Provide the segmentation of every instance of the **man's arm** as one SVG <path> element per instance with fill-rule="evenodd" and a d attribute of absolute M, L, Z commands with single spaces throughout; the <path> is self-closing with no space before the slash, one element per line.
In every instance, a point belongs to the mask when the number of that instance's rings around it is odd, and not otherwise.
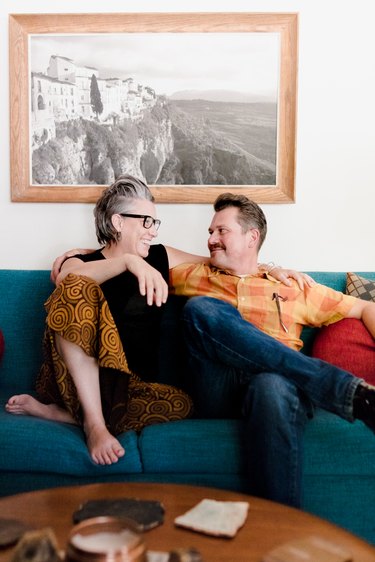
<path fill-rule="evenodd" d="M 291 286 L 290 278 L 296 280 L 302 291 L 305 285 L 312 287 L 316 282 L 308 275 L 295 270 L 283 268 L 270 262 L 269 264 L 259 264 L 259 270 L 272 275 L 273 278 L 287 286 Z M 171 269 L 183 263 L 208 263 L 210 257 L 193 254 L 179 250 L 173 247 L 166 246 L 166 250 L 168 255 L 169 267 Z M 56 258 L 53 264 L 51 272 L 51 281 L 56 284 L 62 265 L 67 258 L 72 257 L 78 254 L 84 254 L 91 253 L 96 250 L 90 249 L 73 249 L 68 251 Z"/>
<path fill-rule="evenodd" d="M 197 255 L 186 252 L 170 246 L 165 246 L 168 255 L 169 267 L 171 269 L 175 267 L 184 263 L 209 263 L 209 257 L 205 256 Z"/>
<path fill-rule="evenodd" d="M 309 275 L 290 269 L 286 269 L 271 262 L 268 264 L 259 264 L 259 270 L 267 274 L 271 274 L 274 279 L 288 286 L 292 285 L 290 279 L 296 280 L 302 291 L 305 285 L 310 286 L 316 283 Z M 171 269 L 184 263 L 209 263 L 209 257 L 191 254 L 166 245 L 169 262 L 169 268 Z"/>
<path fill-rule="evenodd" d="M 72 249 L 67 251 L 63 254 L 59 256 L 54 260 L 51 271 L 50 277 L 52 282 L 56 285 L 57 278 L 60 272 L 62 265 L 67 258 L 72 257 L 79 254 L 84 254 L 93 253 L 96 249 Z"/>
<path fill-rule="evenodd" d="M 364 324 L 375 340 L 375 302 L 368 301 L 360 299 L 358 299 L 354 306 L 349 312 L 348 317 L 353 318 L 361 319 Z"/>

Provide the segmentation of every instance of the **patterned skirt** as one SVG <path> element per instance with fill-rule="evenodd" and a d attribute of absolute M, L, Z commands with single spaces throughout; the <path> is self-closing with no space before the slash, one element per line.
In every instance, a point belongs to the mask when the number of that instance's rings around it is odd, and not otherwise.
<path fill-rule="evenodd" d="M 36 387 L 39 399 L 45 403 L 54 403 L 67 410 L 81 426 L 83 422 L 83 415 L 74 382 L 55 344 L 55 334 L 59 334 L 62 338 L 79 346 L 88 356 L 96 358 L 98 362 L 102 405 L 104 417 L 109 431 L 115 435 L 130 429 L 137 431 L 148 425 L 187 418 L 192 414 L 192 401 L 186 393 L 172 386 L 156 383 L 145 383 L 129 369 L 119 334 L 108 305 L 100 286 L 92 280 L 83 276 L 69 274 L 44 304 L 47 312 L 46 326 L 43 343 L 44 361 L 37 379 Z"/>

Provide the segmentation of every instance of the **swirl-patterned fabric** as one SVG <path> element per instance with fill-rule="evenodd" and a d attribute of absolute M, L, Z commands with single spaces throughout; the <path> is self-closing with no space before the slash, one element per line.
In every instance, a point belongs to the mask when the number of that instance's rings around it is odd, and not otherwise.
<path fill-rule="evenodd" d="M 79 346 L 88 356 L 96 358 L 98 362 L 103 412 L 109 430 L 115 435 L 130 429 L 137 431 L 148 425 L 187 418 L 192 413 L 192 403 L 190 397 L 182 391 L 172 386 L 158 383 L 146 383 L 130 371 L 118 332 L 107 302 L 99 285 L 92 280 L 83 276 L 69 274 L 49 298 L 45 305 L 47 315 L 43 346 L 44 354 L 44 361 L 37 379 L 37 391 L 40 399 L 46 403 L 55 403 L 69 411 L 78 424 L 82 424 L 83 420 L 82 413 L 75 385 L 71 376 L 55 345 L 55 333 L 67 340 Z"/>

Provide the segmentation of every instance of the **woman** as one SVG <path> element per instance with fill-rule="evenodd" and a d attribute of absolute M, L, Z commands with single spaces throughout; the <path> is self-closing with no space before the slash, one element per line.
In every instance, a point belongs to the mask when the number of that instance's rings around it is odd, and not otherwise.
<path fill-rule="evenodd" d="M 192 255 L 170 247 L 152 244 L 160 225 L 151 192 L 143 182 L 131 176 L 122 176 L 104 191 L 94 209 L 97 239 L 102 248 L 88 254 L 76 255 L 64 261 L 57 278 L 58 287 L 46 302 L 47 322 L 44 341 L 45 359 L 37 380 L 38 400 L 29 395 L 11 396 L 5 408 L 12 414 L 28 414 L 52 420 L 82 425 L 91 457 L 96 464 L 111 464 L 118 461 L 126 452 L 115 436 L 128 429 L 140 430 L 146 425 L 188 417 L 193 409 L 188 395 L 172 386 L 149 382 L 156 377 L 158 358 L 159 332 L 162 309 L 168 295 L 168 269 L 184 262 L 201 262 L 208 258 Z M 288 273 L 300 279 L 300 274 Z"/>
<path fill-rule="evenodd" d="M 111 187 L 104 191 L 94 210 L 97 238 L 102 248 L 93 253 L 71 258 L 64 262 L 57 280 L 59 286 L 47 302 L 47 327 L 45 335 L 46 358 L 37 381 L 38 401 L 27 394 L 10 398 L 6 407 L 8 412 L 36 415 L 44 418 L 72 423 L 82 423 L 91 457 L 97 464 L 111 464 L 124 455 L 125 451 L 114 435 L 128 429 L 140 429 L 146 424 L 186 417 L 191 413 L 191 401 L 186 394 L 166 385 L 141 382 L 139 376 L 148 381 L 155 377 L 157 368 L 158 334 L 162 304 L 167 300 L 169 267 L 193 257 L 173 249 L 167 249 L 160 245 L 151 246 L 159 226 L 152 194 L 144 183 L 127 175 L 118 179 Z"/>

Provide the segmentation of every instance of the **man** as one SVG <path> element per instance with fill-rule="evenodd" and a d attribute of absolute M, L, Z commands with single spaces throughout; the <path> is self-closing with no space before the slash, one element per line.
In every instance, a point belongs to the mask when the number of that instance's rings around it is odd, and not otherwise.
<path fill-rule="evenodd" d="M 215 213 L 209 229 L 208 247 L 210 252 L 210 264 L 184 264 L 170 270 L 170 282 L 176 294 L 192 297 L 185 306 L 183 315 L 185 334 L 191 368 L 193 400 L 200 416 L 214 417 L 227 416 L 244 417 L 247 466 L 251 493 L 297 507 L 301 505 L 301 485 L 303 429 L 315 406 L 328 410 L 349 421 L 358 418 L 375 430 L 375 388 L 369 387 L 351 374 L 322 361 L 308 357 L 298 351 L 302 346 L 300 334 L 304 325 L 317 326 L 338 321 L 345 317 L 360 318 L 375 338 L 375 303 L 360 300 L 317 284 L 300 288 L 293 280 L 290 287 L 281 284 L 269 275 L 258 272 L 258 252 L 265 238 L 267 229 L 266 218 L 258 205 L 241 195 L 224 194 L 218 197 L 214 205 Z"/>

